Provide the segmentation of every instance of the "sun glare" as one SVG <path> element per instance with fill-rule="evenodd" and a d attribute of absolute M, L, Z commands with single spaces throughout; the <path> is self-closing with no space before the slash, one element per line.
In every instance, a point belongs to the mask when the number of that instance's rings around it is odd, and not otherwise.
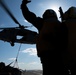
<path fill-rule="evenodd" d="M 59 13 L 58 8 L 56 6 L 52 6 L 51 8 L 56 11 L 57 15 Z"/>
<path fill-rule="evenodd" d="M 53 5 L 48 7 L 50 7 L 50 8 L 54 10 L 57 14 L 59 21 L 60 19 L 59 7 L 57 5 Z"/>
<path fill-rule="evenodd" d="M 59 7 L 56 5 L 51 5 L 50 7 L 50 5 L 46 8 L 52 9 L 56 12 L 58 17 L 59 17 L 60 13 L 59 15 Z"/>

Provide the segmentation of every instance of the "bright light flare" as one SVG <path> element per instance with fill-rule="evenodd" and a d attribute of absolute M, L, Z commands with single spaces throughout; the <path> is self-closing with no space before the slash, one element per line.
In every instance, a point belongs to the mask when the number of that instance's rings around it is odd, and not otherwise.
<path fill-rule="evenodd" d="M 58 14 L 59 14 L 59 10 L 56 6 L 52 6 L 51 9 L 52 9 Z"/>
<path fill-rule="evenodd" d="M 55 5 L 48 5 L 47 9 L 52 9 L 56 12 L 58 17 L 60 17 L 59 11 L 59 7 L 58 6 L 54 4 Z"/>

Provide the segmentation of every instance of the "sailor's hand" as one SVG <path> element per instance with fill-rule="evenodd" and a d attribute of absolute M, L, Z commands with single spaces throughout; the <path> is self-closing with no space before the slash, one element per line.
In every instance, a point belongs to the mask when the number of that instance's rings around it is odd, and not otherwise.
<path fill-rule="evenodd" d="M 31 2 L 31 0 L 22 0 L 22 4 L 26 4 Z"/>

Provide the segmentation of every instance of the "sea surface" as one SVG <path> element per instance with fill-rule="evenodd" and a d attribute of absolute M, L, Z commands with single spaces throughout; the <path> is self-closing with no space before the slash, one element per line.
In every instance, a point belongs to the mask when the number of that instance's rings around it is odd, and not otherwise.
<path fill-rule="evenodd" d="M 22 75 L 42 75 L 42 70 L 28 70 L 26 71 L 22 71 Z"/>

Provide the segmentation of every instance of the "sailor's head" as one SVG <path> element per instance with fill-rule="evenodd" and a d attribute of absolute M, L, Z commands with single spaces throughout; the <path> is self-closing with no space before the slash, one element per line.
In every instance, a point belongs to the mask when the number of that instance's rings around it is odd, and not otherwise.
<path fill-rule="evenodd" d="M 66 11 L 65 12 L 63 15 L 64 20 L 71 19 L 76 19 L 76 7 L 73 6 L 71 7 Z"/>
<path fill-rule="evenodd" d="M 57 15 L 55 11 L 52 9 L 47 9 L 43 14 L 43 16 L 42 14 L 43 19 L 52 18 L 52 17 L 57 19 Z"/>

